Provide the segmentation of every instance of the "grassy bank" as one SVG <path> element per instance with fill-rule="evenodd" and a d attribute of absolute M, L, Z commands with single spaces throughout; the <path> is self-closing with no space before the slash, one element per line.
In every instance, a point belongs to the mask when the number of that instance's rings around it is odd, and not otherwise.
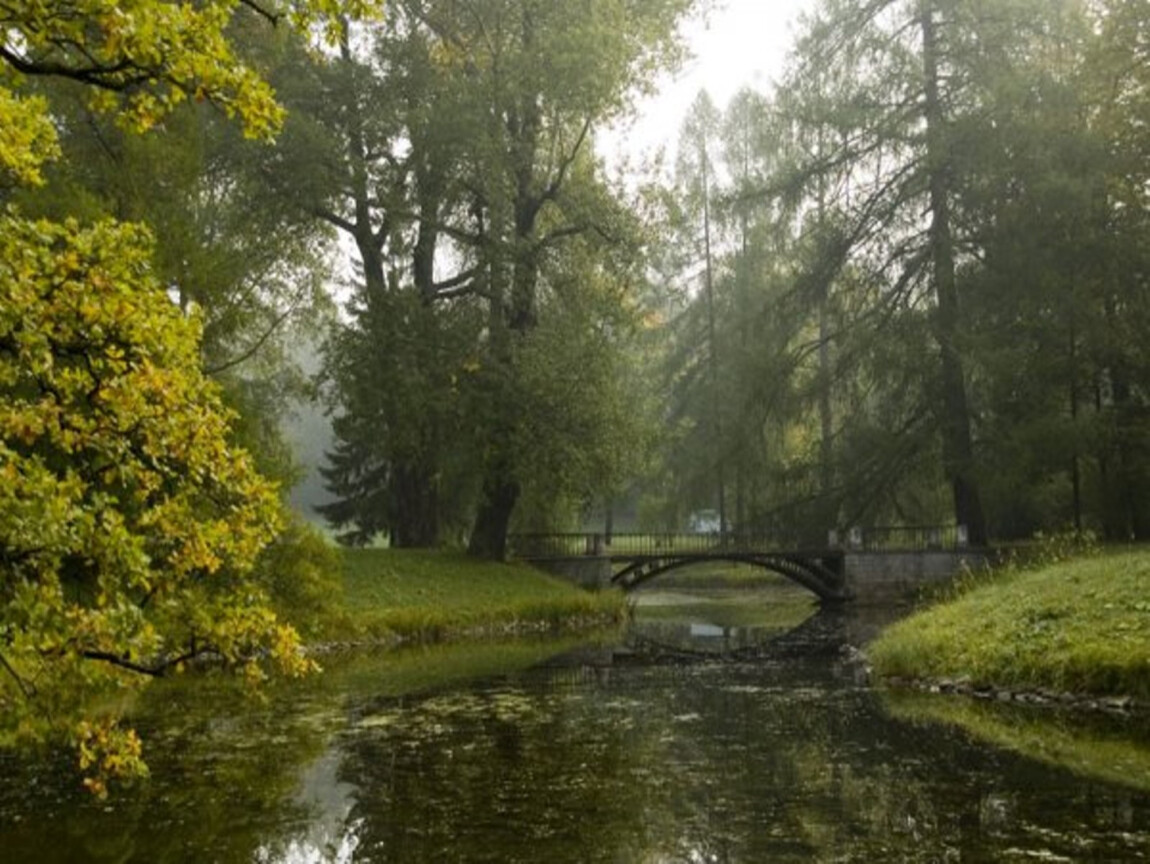
<path fill-rule="evenodd" d="M 869 647 L 869 655 L 875 672 L 881 676 L 926 680 L 946 679 L 966 682 L 973 687 L 1129 696 L 1144 702 L 1150 699 L 1150 550 L 1099 555 L 1035 569 L 1002 573 L 998 578 L 894 625 Z"/>
<path fill-rule="evenodd" d="M 804 589 L 796 587 L 795 583 L 785 577 L 762 568 L 749 565 L 726 562 L 700 562 L 659 576 L 653 583 L 660 590 L 671 588 L 690 590 L 695 589 L 709 590 L 719 588 L 755 590 L 770 588 L 794 588 L 795 592 L 810 597 L 810 593 Z"/>
<path fill-rule="evenodd" d="M 342 552 L 343 598 L 321 628 L 323 639 L 336 641 L 377 640 L 435 641 L 470 635 L 581 627 L 621 621 L 626 611 L 622 594 L 614 591 L 590 593 L 524 565 L 478 561 L 460 553 L 438 550 L 353 549 Z"/>

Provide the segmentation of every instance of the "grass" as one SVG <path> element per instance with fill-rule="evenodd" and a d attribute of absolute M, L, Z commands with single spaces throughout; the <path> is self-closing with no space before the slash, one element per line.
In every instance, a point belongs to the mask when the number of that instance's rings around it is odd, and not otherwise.
<path fill-rule="evenodd" d="M 710 561 L 697 563 L 677 569 L 660 576 L 651 583 L 659 588 L 732 588 L 752 590 L 756 589 L 794 586 L 794 583 L 782 576 L 762 568 L 749 565 Z M 808 596 L 809 592 L 799 589 Z"/>
<path fill-rule="evenodd" d="M 935 680 L 941 679 L 964 680 L 972 685 L 1021 690 L 1048 690 L 1096 695 L 1131 696 L 1141 701 L 1150 699 L 1150 550 L 1106 554 L 1053 564 L 1030 570 L 1009 570 L 951 600 L 914 615 L 889 628 L 868 649 L 873 668 L 880 676 Z"/>
<path fill-rule="evenodd" d="M 352 549 L 343 552 L 343 587 L 342 609 L 330 616 L 323 629 L 325 639 L 396 639 L 408 641 L 439 641 L 477 633 L 489 635 L 530 630 L 555 629 L 619 622 L 627 610 L 622 594 L 616 591 L 588 592 L 525 565 L 478 561 L 461 553 L 442 550 Z"/>

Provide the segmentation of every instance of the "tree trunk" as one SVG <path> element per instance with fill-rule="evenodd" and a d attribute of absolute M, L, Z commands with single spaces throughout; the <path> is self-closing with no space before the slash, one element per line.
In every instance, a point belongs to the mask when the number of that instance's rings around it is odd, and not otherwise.
<path fill-rule="evenodd" d="M 1080 534 L 1083 530 L 1081 496 L 1081 474 L 1078 438 L 1079 402 L 1078 384 L 1077 335 L 1072 311 L 1070 323 L 1069 348 L 1069 404 L 1074 440 L 1071 462 L 1072 497 L 1072 515 L 1075 532 Z"/>
<path fill-rule="evenodd" d="M 483 499 L 480 503 L 468 546 L 468 554 L 475 557 L 499 561 L 506 560 L 507 538 L 512 514 L 520 493 L 520 486 L 516 481 L 509 480 L 498 471 L 489 470 L 483 484 Z"/>
<path fill-rule="evenodd" d="M 820 510 L 823 524 L 818 527 L 823 534 L 838 527 L 838 507 L 832 496 L 834 483 L 833 442 L 833 416 L 831 395 L 832 379 L 830 344 L 829 304 L 831 288 L 831 273 L 829 269 L 818 285 L 818 384 L 817 403 L 820 433 L 819 450 L 819 494 L 822 502 Z M 818 184 L 817 216 L 820 236 L 825 236 L 826 218 L 826 177 L 824 172 L 819 172 Z M 819 126 L 817 147 L 820 161 L 824 158 L 824 128 Z"/>
<path fill-rule="evenodd" d="M 952 486 L 955 517 L 958 524 L 966 526 L 972 545 L 986 545 L 987 534 L 976 475 L 969 413 L 962 361 L 957 343 L 960 323 L 949 201 L 948 176 L 949 161 L 945 148 L 940 90 L 939 50 L 932 2 L 925 0 L 920 11 L 923 46 L 924 94 L 931 222 L 930 243 L 937 308 L 935 329 L 940 351 L 940 381 L 942 389 L 942 425 L 944 469 Z"/>
<path fill-rule="evenodd" d="M 438 545 L 440 538 L 438 485 L 435 480 L 433 467 L 413 463 L 395 465 L 391 481 L 392 491 L 392 512 L 389 519 L 393 545 L 403 548 L 426 548 Z"/>
<path fill-rule="evenodd" d="M 720 529 L 721 535 L 727 531 L 728 520 L 726 511 L 725 462 L 722 415 L 722 401 L 719 389 L 719 363 L 716 330 L 716 319 L 711 238 L 708 163 L 706 150 L 703 144 L 700 162 L 703 174 L 703 203 L 705 270 L 705 286 L 707 310 L 709 357 L 714 445 L 716 449 L 715 476 Z"/>

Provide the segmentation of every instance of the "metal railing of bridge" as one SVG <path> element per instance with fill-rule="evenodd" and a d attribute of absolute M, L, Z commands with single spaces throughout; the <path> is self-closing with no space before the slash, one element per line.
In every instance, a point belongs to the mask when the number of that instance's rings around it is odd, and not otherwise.
<path fill-rule="evenodd" d="M 671 554 L 711 554 L 749 552 L 767 552 L 794 547 L 769 534 L 740 532 L 684 533 L 615 533 L 611 534 L 571 532 L 567 533 L 533 533 L 513 534 L 508 537 L 508 554 L 514 558 L 561 558 L 591 555 L 606 555 L 636 557 L 653 557 Z M 964 526 L 924 526 L 884 526 L 831 531 L 822 549 L 848 551 L 919 551 L 960 549 L 968 545 Z"/>
<path fill-rule="evenodd" d="M 947 551 L 965 548 L 968 544 L 968 535 L 965 525 L 911 525 L 907 526 L 874 526 L 865 528 L 855 527 L 841 531 L 832 531 L 829 535 L 829 545 L 833 548 L 839 548 L 851 551 L 921 551 L 942 550 Z"/>
<path fill-rule="evenodd" d="M 554 558 L 587 555 L 607 555 L 637 557 L 659 557 L 677 554 L 760 552 L 775 550 L 782 547 L 778 540 L 765 534 L 731 533 L 665 533 L 614 533 L 610 535 L 589 533 L 533 534 L 518 534 L 509 536 L 509 551 L 512 557 L 529 558 Z"/>

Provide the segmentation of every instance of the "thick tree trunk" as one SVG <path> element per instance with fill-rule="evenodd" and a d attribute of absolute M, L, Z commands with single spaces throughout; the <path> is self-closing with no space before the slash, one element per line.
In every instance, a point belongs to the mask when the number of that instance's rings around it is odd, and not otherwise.
<path fill-rule="evenodd" d="M 507 536 L 513 513 L 521 492 L 520 482 L 514 478 L 516 455 L 512 449 L 521 406 L 514 393 L 508 391 L 515 379 L 513 343 L 532 331 L 537 323 L 538 248 L 536 235 L 536 221 L 544 200 L 537 191 L 534 162 L 541 120 L 539 105 L 534 98 L 527 98 L 517 106 L 511 126 L 516 139 L 519 162 L 513 172 L 516 192 L 510 228 L 514 239 L 508 296 L 503 292 L 503 279 L 494 266 L 489 301 L 491 305 L 491 359 L 497 373 L 493 385 L 497 419 L 492 428 L 482 494 L 473 525 L 468 554 L 500 561 L 506 557 Z M 528 45 L 533 37 L 533 26 L 529 15 L 525 15 L 523 39 Z"/>
<path fill-rule="evenodd" d="M 468 552 L 471 556 L 500 561 L 505 560 L 507 549 L 507 539 L 512 514 L 521 491 L 518 483 L 501 476 L 501 472 L 489 470 L 483 486 L 483 499 L 480 503 L 469 541 Z"/>
<path fill-rule="evenodd" d="M 514 263 L 512 269 L 509 303 L 496 302 L 500 311 L 492 317 L 492 360 L 497 370 L 492 395 L 498 419 L 491 432 L 482 496 L 475 516 L 468 553 L 473 556 L 503 561 L 506 553 L 506 541 L 513 512 L 520 496 L 521 486 L 514 478 L 515 454 L 512 450 L 521 407 L 514 393 L 509 390 L 515 377 L 512 343 L 531 331 L 536 324 L 537 261 L 530 255 Z M 517 222 L 517 232 L 531 229 L 528 225 Z M 498 302 L 502 292 L 492 295 Z"/>
<path fill-rule="evenodd" d="M 389 519 L 393 545 L 406 548 L 435 547 L 439 542 L 439 495 L 433 467 L 413 463 L 396 465 L 391 479 L 392 493 L 392 512 Z"/>
<path fill-rule="evenodd" d="M 932 3 L 924 0 L 921 10 L 924 78 L 924 110 L 927 129 L 927 155 L 931 217 L 930 243 L 937 308 L 935 329 L 940 351 L 940 381 L 942 389 L 942 428 L 944 469 L 952 486 L 956 522 L 967 527 L 970 543 L 983 546 L 988 539 L 976 475 L 969 411 L 961 356 L 958 349 L 959 313 L 948 189 L 948 163 L 943 136 L 944 117 L 940 94 L 939 50 Z"/>

